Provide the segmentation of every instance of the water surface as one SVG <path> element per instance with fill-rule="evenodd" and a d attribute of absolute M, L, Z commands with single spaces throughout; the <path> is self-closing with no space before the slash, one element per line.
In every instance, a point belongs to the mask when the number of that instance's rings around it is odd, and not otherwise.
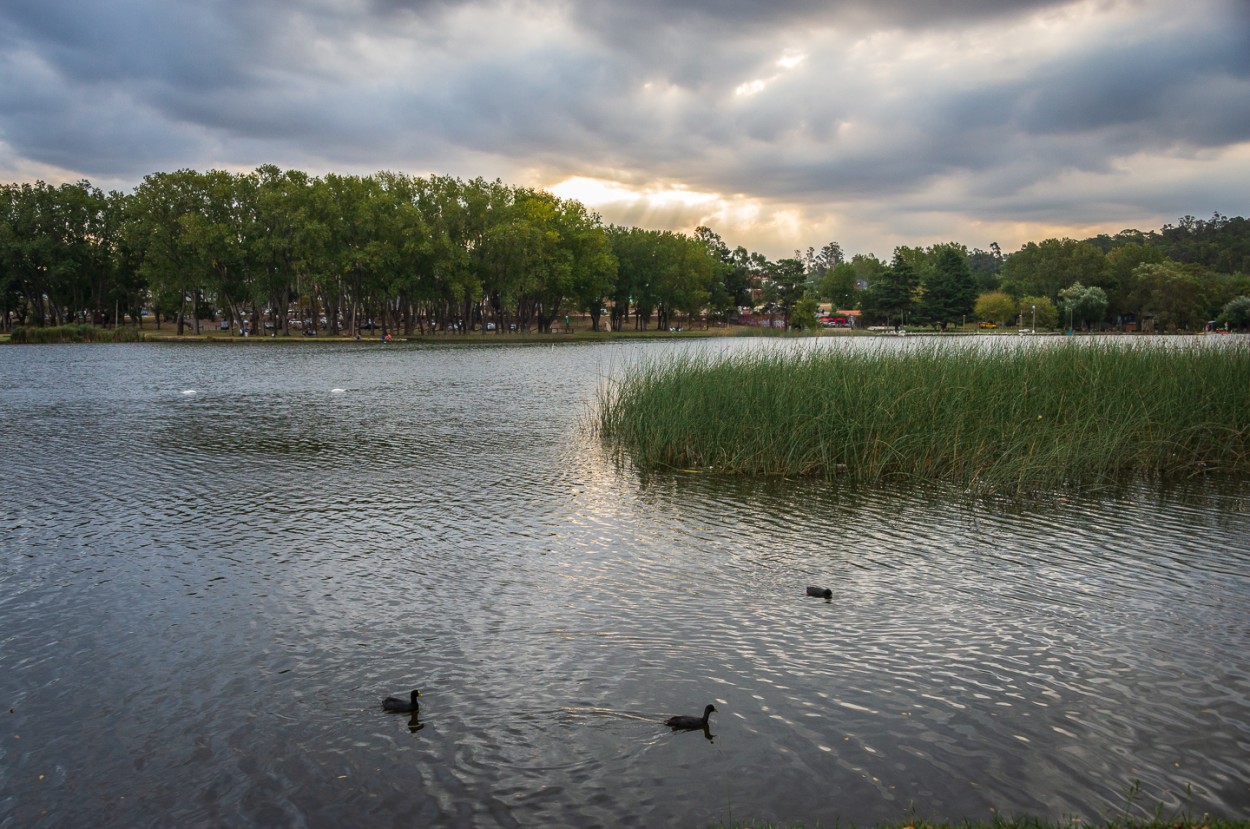
<path fill-rule="evenodd" d="M 971 505 L 941 492 L 845 492 L 818 482 L 742 482 L 696 473 L 645 477 L 605 456 L 584 427 L 599 384 L 641 356 L 688 348 L 787 347 L 718 343 L 473 347 L 336 344 L 220 347 L 190 345 L 42 346 L 0 348 L 0 826 L 120 825 L 505 826 L 692 826 L 732 818 L 864 825 L 914 816 L 955 821 L 1005 815 L 1090 819 L 1179 811 L 1235 818 L 1250 815 L 1250 520 L 1245 489 L 1062 500 L 1022 511 Z M 661 720 L 716 704 L 710 732 L 670 733 Z M 421 716 L 383 714 L 381 696 L 422 688 Z M 807 583 L 833 587 L 831 603 L 804 596 Z"/>

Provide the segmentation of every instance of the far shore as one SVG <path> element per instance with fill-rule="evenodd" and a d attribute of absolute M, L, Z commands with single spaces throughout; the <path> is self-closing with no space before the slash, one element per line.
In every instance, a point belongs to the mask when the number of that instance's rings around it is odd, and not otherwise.
<path fill-rule="evenodd" d="M 571 326 L 556 325 L 549 333 L 536 330 L 517 332 L 478 329 L 469 333 L 439 332 L 406 334 L 390 332 L 389 343 L 459 344 L 521 344 L 567 342 L 603 342 L 626 339 L 696 339 L 726 337 L 790 338 L 817 337 L 892 337 L 901 335 L 918 337 L 1023 336 L 1063 336 L 1066 331 L 1004 328 L 984 329 L 974 323 L 948 327 L 944 332 L 928 326 L 908 327 L 899 332 L 889 328 L 820 328 L 803 331 L 745 325 L 714 324 L 658 329 L 593 330 L 589 317 L 574 318 Z M 181 335 L 176 333 L 176 324 L 167 321 L 158 328 L 152 319 L 145 318 L 139 328 L 142 342 L 212 343 L 216 344 L 377 343 L 383 341 L 381 330 L 333 334 L 323 331 L 311 336 L 295 328 L 288 333 L 268 331 L 244 336 L 233 330 L 221 330 L 218 322 L 202 321 L 199 332 L 187 325 Z M 1133 332 L 1105 331 L 1101 332 L 1075 332 L 1082 334 L 1122 335 Z M 10 342 L 10 332 L 0 332 L 0 344 Z M 84 338 L 66 337 L 62 342 L 81 342 Z M 109 341 L 107 337 L 97 337 L 94 342 Z M 115 329 L 98 328 L 101 333 Z"/>

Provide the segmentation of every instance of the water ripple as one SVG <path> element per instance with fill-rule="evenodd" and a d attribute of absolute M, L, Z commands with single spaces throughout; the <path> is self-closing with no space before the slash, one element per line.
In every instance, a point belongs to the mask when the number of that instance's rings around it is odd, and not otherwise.
<path fill-rule="evenodd" d="M 1031 509 L 973 509 L 937 491 L 845 491 L 816 482 L 727 480 L 704 474 L 643 476 L 606 458 L 580 423 L 603 376 L 638 355 L 675 346 L 617 345 L 547 349 L 353 347 L 212 349 L 154 346 L 0 349 L 0 441 L 40 454 L 0 479 L 0 700 L 10 709 L 0 743 L 0 825 L 283 824 L 479 826 L 697 825 L 735 815 L 787 823 L 876 823 L 918 813 L 955 821 L 1005 813 L 1097 820 L 1126 809 L 1241 815 L 1250 807 L 1250 673 L 1246 669 L 1250 515 L 1244 491 L 1136 489 L 1103 501 L 1063 500 Z M 424 692 L 419 718 L 382 714 L 379 699 L 415 686 Z M 671 733 L 663 719 L 717 705 L 709 733 Z M 832 588 L 831 602 L 805 596 L 809 583 Z M 1132 781 L 1142 782 L 1139 803 L 1125 806 Z"/>

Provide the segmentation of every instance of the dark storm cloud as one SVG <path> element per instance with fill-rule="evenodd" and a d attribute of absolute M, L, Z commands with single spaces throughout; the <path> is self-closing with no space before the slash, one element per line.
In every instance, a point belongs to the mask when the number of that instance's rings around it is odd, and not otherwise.
<path fill-rule="evenodd" d="M 608 30 L 606 24 L 618 25 L 634 20 L 650 29 L 669 27 L 685 29 L 695 24 L 718 32 L 746 31 L 746 27 L 776 28 L 799 25 L 892 26 L 910 28 L 955 25 L 968 21 L 984 21 L 1067 4 L 1064 0 L 948 0 L 944 2 L 917 0 L 780 0 L 763 4 L 754 0 L 698 0 L 676 4 L 661 0 L 637 0 L 631 3 L 593 2 L 578 4 L 577 15 Z"/>
<path fill-rule="evenodd" d="M 846 2 L 716 0 L 571 3 L 299 0 L 228 0 L 190 5 L 151 0 L 9 0 L 0 9 L 0 170 L 44 170 L 133 183 L 146 172 L 182 167 L 278 165 L 349 172 L 389 169 L 487 176 L 594 177 L 641 187 L 657 182 L 799 212 L 844 209 L 971 215 L 985 205 L 1019 216 L 1057 215 L 1091 203 L 1076 183 L 1072 205 L 1047 188 L 1061 175 L 1110 176 L 1138 156 L 1156 158 L 1154 184 L 1121 178 L 1126 200 L 1138 191 L 1163 204 L 1189 185 L 1169 166 L 1250 143 L 1250 18 L 1242 1 L 1196 0 L 1181 13 L 1159 0 L 858 0 Z M 1193 204 L 1188 210 L 1238 212 L 1225 204 Z"/>

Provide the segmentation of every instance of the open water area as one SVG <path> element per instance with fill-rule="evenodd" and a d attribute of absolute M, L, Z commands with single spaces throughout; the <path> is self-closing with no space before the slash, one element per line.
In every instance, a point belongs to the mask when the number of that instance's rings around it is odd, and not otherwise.
<path fill-rule="evenodd" d="M 1239 486 L 1166 492 L 1144 485 L 1114 495 L 1059 498 L 1020 509 L 932 491 L 852 491 L 819 481 L 734 481 L 695 471 L 646 476 L 607 455 L 587 427 L 600 385 L 637 359 L 673 352 L 792 347 L 780 342 L 716 340 L 510 346 L 331 344 L 25 346 L 0 348 L 0 827 L 118 826 L 351 827 L 697 827 L 721 820 L 769 820 L 829 826 L 923 819 L 956 821 L 1029 816 L 1056 821 L 1184 815 L 1250 818 L 1250 492 Z M 670 714 L 698 714 L 715 704 L 709 731 L 673 732 L 662 724 Z M 382 696 L 422 690 L 420 715 L 383 713 Z M 832 601 L 805 596 L 807 584 L 831 587 Z"/>

